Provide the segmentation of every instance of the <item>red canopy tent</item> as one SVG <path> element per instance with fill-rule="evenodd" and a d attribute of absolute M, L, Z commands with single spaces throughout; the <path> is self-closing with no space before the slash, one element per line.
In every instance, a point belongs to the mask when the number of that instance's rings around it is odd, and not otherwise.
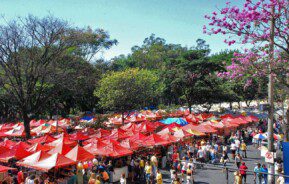
<path fill-rule="evenodd" d="M 200 124 L 200 125 L 192 127 L 191 129 L 194 130 L 196 130 L 203 133 L 216 133 L 217 131 L 217 130 L 213 128 L 209 125 Z"/>
<path fill-rule="evenodd" d="M 231 114 L 225 114 L 219 117 L 222 119 L 228 118 L 232 118 L 230 119 L 236 118 Z"/>
<path fill-rule="evenodd" d="M 32 154 L 32 153 L 27 151 L 25 147 L 25 143 L 21 142 L 20 142 L 18 143 L 16 144 L 18 145 L 13 146 L 11 149 L 6 151 L 1 154 L 0 155 L 0 161 L 3 162 L 7 162 L 11 159 L 13 158 L 19 160 L 28 156 Z"/>
<path fill-rule="evenodd" d="M 125 131 L 125 134 L 129 134 L 130 133 L 134 134 L 135 132 L 139 132 L 137 131 L 138 127 L 135 123 L 129 123 L 127 124 L 122 126 L 120 129 Z"/>
<path fill-rule="evenodd" d="M 221 120 L 223 121 L 221 122 L 223 122 L 225 126 L 230 127 L 238 127 L 239 126 L 238 122 L 232 120 L 234 119 L 231 118 L 225 118 Z"/>
<path fill-rule="evenodd" d="M 179 142 L 178 141 L 179 139 L 172 135 L 168 134 L 163 134 L 165 135 L 161 135 L 161 139 L 162 138 L 167 141 L 171 143 Z"/>
<path fill-rule="evenodd" d="M 32 166 L 36 163 L 51 156 L 51 155 L 43 151 L 38 151 L 33 154 L 29 156 L 24 158 L 16 163 L 18 164 L 16 165 L 23 166 Z"/>
<path fill-rule="evenodd" d="M 146 136 L 143 134 L 139 132 L 135 134 L 135 135 L 128 138 L 129 139 L 132 141 L 137 142 L 135 143 L 140 143 L 148 136 Z"/>
<path fill-rule="evenodd" d="M 37 143 L 49 143 L 55 141 L 56 139 L 49 135 L 44 135 L 46 136 L 43 136 L 36 138 L 28 140 L 28 142 L 32 144 Z"/>
<path fill-rule="evenodd" d="M 170 124 L 165 126 L 163 129 L 166 128 L 171 128 L 171 129 L 175 128 L 179 128 L 183 127 L 175 122 L 174 122 Z"/>
<path fill-rule="evenodd" d="M 74 161 L 82 161 L 91 160 L 95 158 L 95 156 L 91 153 L 87 151 L 82 147 L 78 145 L 76 146 L 67 153 L 64 155 L 68 158 Z"/>
<path fill-rule="evenodd" d="M 173 135 L 177 138 L 184 138 L 192 136 L 193 135 L 188 132 L 182 129 L 179 130 L 175 132 L 174 133 Z"/>
<path fill-rule="evenodd" d="M 138 123 L 136 131 L 141 132 L 147 134 L 145 133 L 150 133 L 154 131 L 157 127 L 148 122 L 143 122 L 139 124 Z"/>
<path fill-rule="evenodd" d="M 130 155 L 134 153 L 132 151 L 117 144 L 114 144 L 112 143 L 98 150 L 97 154 L 96 155 L 106 156 L 109 157 L 114 157 L 114 158 Z"/>
<path fill-rule="evenodd" d="M 14 124 L 12 123 L 4 123 L 6 124 L 1 124 L 0 126 L 0 130 L 3 131 L 7 131 L 13 129 Z"/>
<path fill-rule="evenodd" d="M 25 137 L 26 135 L 24 128 L 25 127 L 21 124 L 20 126 L 17 126 L 10 130 L 4 133 L 6 136 L 15 137 Z M 35 135 L 33 132 L 31 132 L 32 136 Z"/>
<path fill-rule="evenodd" d="M 30 121 L 30 127 L 37 127 L 45 123 L 46 123 L 46 121 L 42 119 L 41 119 L 37 121 L 34 119 Z"/>
<path fill-rule="evenodd" d="M 96 130 L 95 129 L 86 127 L 87 128 L 82 129 L 81 132 L 85 134 L 83 135 L 88 135 L 88 136 L 92 135 L 96 133 Z"/>
<path fill-rule="evenodd" d="M 151 135 L 147 137 L 143 140 L 141 144 L 144 146 L 151 146 L 166 145 L 171 143 L 165 140 L 166 139 L 161 138 L 161 136 L 157 134 L 151 134 Z"/>
<path fill-rule="evenodd" d="M 195 115 L 191 114 L 187 116 L 186 115 L 185 120 L 189 123 L 193 123 L 197 124 L 199 120 Z"/>
<path fill-rule="evenodd" d="M 119 140 L 124 139 L 130 137 L 124 133 L 127 133 L 123 130 L 119 129 L 114 129 L 109 136 L 105 137 L 110 139 Z"/>
<path fill-rule="evenodd" d="M 249 122 L 245 120 L 239 117 L 240 118 L 235 118 L 230 121 L 234 123 L 236 124 L 243 125 L 244 125 L 248 123 Z"/>
<path fill-rule="evenodd" d="M 107 144 L 102 141 L 98 139 L 95 139 L 94 141 L 84 146 L 83 148 L 91 153 L 95 155 L 98 153 L 98 150 L 106 146 Z"/>
<path fill-rule="evenodd" d="M 245 120 L 248 122 L 259 122 L 259 118 L 255 116 L 251 115 L 244 117 L 244 121 Z"/>
<path fill-rule="evenodd" d="M 43 145 L 39 143 L 37 143 L 33 144 L 29 149 L 28 147 L 27 151 L 31 152 L 35 153 L 33 152 L 42 151 L 48 151 L 52 149 L 53 147 L 47 145 Z"/>
<path fill-rule="evenodd" d="M 6 139 L 0 143 L 0 147 L 1 146 L 11 149 L 13 146 L 17 145 L 17 142 L 12 141 L 8 139 Z"/>
<path fill-rule="evenodd" d="M 102 129 L 101 128 L 97 130 L 97 133 L 89 137 L 94 138 L 100 138 L 105 137 L 110 135 L 112 133 L 108 130 Z"/>
<path fill-rule="evenodd" d="M 206 121 L 204 124 L 204 125 L 208 125 L 214 128 L 215 129 L 222 129 L 226 128 L 225 124 L 221 122 L 215 123 L 210 121 Z"/>
<path fill-rule="evenodd" d="M 52 146 L 54 147 L 62 143 L 69 146 L 74 146 L 78 143 L 75 141 L 70 140 L 68 137 L 62 137 L 60 138 L 59 138 L 47 144 L 48 146 Z"/>
<path fill-rule="evenodd" d="M 49 151 L 48 153 L 52 155 L 52 154 L 59 153 L 63 155 L 64 155 L 69 152 L 72 148 L 72 145 L 64 144 L 66 143 L 62 142 L 58 144 L 54 147 L 54 148 Z"/>
<path fill-rule="evenodd" d="M 13 168 L 0 165 L 0 173 L 7 172 L 9 170 L 16 170 L 16 168 Z"/>
<path fill-rule="evenodd" d="M 157 134 L 159 135 L 172 134 L 175 132 L 172 128 L 166 127 L 165 128 L 158 132 Z"/>
<path fill-rule="evenodd" d="M 88 136 L 83 133 L 78 131 L 78 132 L 75 133 L 70 135 L 70 139 L 76 141 L 81 141 L 89 139 L 89 136 Z"/>
<path fill-rule="evenodd" d="M 188 124 L 182 127 L 182 129 L 186 131 L 190 129 L 192 129 L 192 130 L 198 126 L 196 125 Z"/>
<path fill-rule="evenodd" d="M 129 139 L 128 139 L 121 141 L 120 144 L 122 146 L 125 148 L 129 149 L 129 150 L 133 151 L 137 150 L 140 146 L 139 144 Z"/>
<path fill-rule="evenodd" d="M 102 139 L 103 142 L 108 145 L 109 144 L 116 144 L 120 145 L 120 142 L 116 141 L 118 140 L 110 139 Z"/>
<path fill-rule="evenodd" d="M 46 172 L 50 170 L 51 169 L 56 168 L 60 168 L 76 164 L 76 162 L 58 153 L 56 153 L 52 155 L 51 156 L 36 163 L 32 166 L 30 167 L 37 170 L 46 171 Z"/>

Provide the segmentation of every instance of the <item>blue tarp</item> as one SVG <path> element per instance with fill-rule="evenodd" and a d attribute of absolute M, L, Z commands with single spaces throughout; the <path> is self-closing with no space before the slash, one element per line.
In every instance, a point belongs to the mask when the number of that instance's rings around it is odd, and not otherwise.
<path fill-rule="evenodd" d="M 174 123 L 174 122 L 182 126 L 184 126 L 188 124 L 189 123 L 185 120 L 181 118 L 168 118 L 160 121 L 161 123 L 169 125 L 170 124 Z"/>
<path fill-rule="evenodd" d="M 89 121 L 94 118 L 93 116 L 84 116 L 80 119 L 83 120 Z"/>
<path fill-rule="evenodd" d="M 289 175 L 289 153 L 288 155 L 289 151 L 289 142 L 283 142 L 282 146 L 283 148 L 283 159 L 284 165 L 283 163 L 284 167 L 284 175 Z M 289 178 L 285 178 L 285 182 L 286 184 L 289 183 Z"/>

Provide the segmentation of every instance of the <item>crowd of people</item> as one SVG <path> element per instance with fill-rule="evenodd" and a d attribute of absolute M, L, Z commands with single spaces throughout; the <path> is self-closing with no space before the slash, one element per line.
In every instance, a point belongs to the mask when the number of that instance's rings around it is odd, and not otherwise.
<path fill-rule="evenodd" d="M 211 164 L 224 168 L 228 167 L 228 163 L 235 169 L 234 176 L 234 180 L 235 184 L 247 183 L 247 177 L 248 167 L 243 159 L 247 157 L 247 144 L 252 142 L 258 146 L 259 142 L 255 142 L 252 136 L 254 132 L 257 133 L 263 131 L 264 127 L 264 123 L 260 123 L 257 127 L 253 128 L 249 127 L 237 130 L 229 136 L 223 136 L 212 134 L 204 138 L 189 138 L 168 146 L 160 146 L 141 152 L 137 152 L 130 156 L 113 159 L 106 157 L 99 157 L 90 162 L 79 163 L 77 166 L 73 167 L 68 170 L 62 169 L 55 173 L 48 172 L 40 174 L 30 170 L 22 168 L 19 169 L 18 174 L 14 173 L 2 183 L 37 184 L 52 184 L 57 183 L 62 184 L 104 184 L 113 183 L 114 170 L 117 168 L 127 167 L 127 172 L 122 173 L 118 180 L 120 184 L 134 183 L 163 184 L 163 177 L 160 169 L 170 171 L 171 181 L 172 184 L 179 184 L 183 183 L 190 184 L 194 183 L 194 175 L 197 169 L 202 169 L 204 165 Z M 265 164 L 258 163 L 253 171 L 255 183 L 260 184 L 267 183 L 267 176 L 268 170 Z M 281 161 L 277 159 L 276 166 L 276 173 L 281 174 L 283 169 Z M 284 183 L 284 178 L 280 177 L 276 181 L 281 184 Z M 69 178 L 66 180 L 63 178 Z"/>

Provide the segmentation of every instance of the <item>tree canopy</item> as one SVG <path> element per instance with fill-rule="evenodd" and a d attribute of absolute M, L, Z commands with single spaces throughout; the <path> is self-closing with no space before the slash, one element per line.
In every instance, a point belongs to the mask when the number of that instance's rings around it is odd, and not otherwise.
<path fill-rule="evenodd" d="M 95 94 L 99 99 L 99 104 L 105 109 L 123 112 L 136 109 L 140 109 L 146 105 L 152 103 L 157 96 L 161 86 L 158 82 L 158 76 L 152 71 L 147 70 L 143 69 L 128 69 L 123 71 L 113 72 L 104 75 L 100 81 L 99 86 L 95 92 Z"/>

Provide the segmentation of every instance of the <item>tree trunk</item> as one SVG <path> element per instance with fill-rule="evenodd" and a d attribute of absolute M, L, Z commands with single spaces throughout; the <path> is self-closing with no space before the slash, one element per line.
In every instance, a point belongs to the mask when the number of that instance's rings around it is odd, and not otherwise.
<path fill-rule="evenodd" d="M 232 102 L 229 102 L 230 108 L 231 111 L 233 109 L 232 104 Z"/>
<path fill-rule="evenodd" d="M 190 104 L 188 104 L 189 109 L 189 113 L 192 114 L 192 105 Z"/>
<path fill-rule="evenodd" d="M 251 101 L 249 100 L 247 101 L 245 101 L 247 107 L 251 107 L 250 106 Z"/>
<path fill-rule="evenodd" d="M 32 138 L 31 137 L 30 132 L 30 117 L 29 119 L 28 114 L 25 110 L 24 112 L 23 110 L 22 115 L 24 123 L 24 127 L 27 140 L 28 139 Z"/>
<path fill-rule="evenodd" d="M 122 112 L 122 125 L 124 125 L 125 118 L 124 117 L 124 112 Z"/>
<path fill-rule="evenodd" d="M 238 108 L 241 109 L 241 102 L 238 102 Z"/>

